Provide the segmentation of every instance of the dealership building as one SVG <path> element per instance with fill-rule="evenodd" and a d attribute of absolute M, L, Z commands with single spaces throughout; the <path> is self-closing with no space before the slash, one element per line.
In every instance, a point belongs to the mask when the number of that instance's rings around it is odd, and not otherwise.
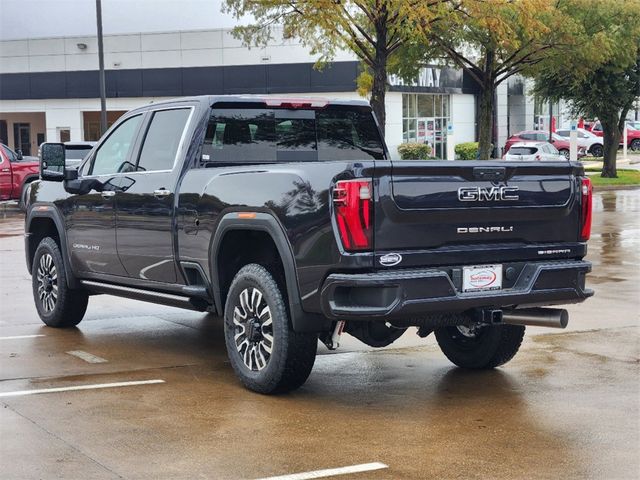
<path fill-rule="evenodd" d="M 160 99 L 205 94 L 248 94 L 359 99 L 356 87 L 359 63 L 350 52 L 339 52 L 331 63 L 321 70 L 314 68 L 315 57 L 296 40 L 278 38 L 263 48 L 247 48 L 226 29 L 106 35 L 104 41 L 108 119 L 110 124 L 128 110 Z M 27 154 L 35 155 L 39 144 L 44 141 L 98 140 L 100 132 L 100 111 L 97 41 L 95 37 L 73 37 L 39 38 L 0 41 L 0 141 Z M 390 76 L 386 103 L 386 140 L 393 157 L 397 157 L 397 146 L 404 142 L 427 142 L 434 146 L 436 157 L 445 158 L 447 139 L 454 144 L 477 140 L 477 87 L 471 78 L 460 69 L 428 65 L 412 83 Z M 500 85 L 497 93 L 496 130 L 498 145 L 502 146 L 510 133 L 534 127 L 534 106 L 521 79 L 515 78 Z"/>

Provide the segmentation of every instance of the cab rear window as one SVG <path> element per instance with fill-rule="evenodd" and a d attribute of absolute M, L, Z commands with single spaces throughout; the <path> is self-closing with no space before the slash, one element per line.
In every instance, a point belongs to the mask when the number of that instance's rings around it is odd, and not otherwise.
<path fill-rule="evenodd" d="M 345 160 L 368 160 L 384 158 L 384 147 L 370 109 L 354 107 L 331 106 L 320 110 L 253 109 L 249 108 L 221 108 L 213 109 L 205 136 L 202 152 L 201 165 L 206 166 L 214 166 L 218 163 L 295 162 Z"/>

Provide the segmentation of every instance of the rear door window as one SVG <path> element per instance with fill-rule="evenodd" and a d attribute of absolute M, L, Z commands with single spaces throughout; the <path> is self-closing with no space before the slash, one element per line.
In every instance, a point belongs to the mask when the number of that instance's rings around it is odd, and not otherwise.
<path fill-rule="evenodd" d="M 206 133 L 202 151 L 202 164 L 208 167 L 220 163 L 292 162 L 346 160 L 367 160 L 384 158 L 384 148 L 376 125 L 370 110 L 364 108 L 335 106 L 319 110 L 305 110 L 230 108 L 213 109 Z"/>
<path fill-rule="evenodd" d="M 172 170 L 174 165 L 177 153 L 191 109 L 187 108 L 174 109 L 155 111 L 152 118 L 146 133 L 138 161 L 136 170 L 141 171 L 161 171 Z"/>

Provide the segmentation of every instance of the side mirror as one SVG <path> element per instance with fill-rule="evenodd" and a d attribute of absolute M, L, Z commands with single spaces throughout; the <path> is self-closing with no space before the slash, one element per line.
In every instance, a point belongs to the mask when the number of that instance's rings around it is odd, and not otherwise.
<path fill-rule="evenodd" d="M 15 154 L 16 152 L 17 160 L 19 161 L 23 160 L 23 154 L 21 149 L 16 149 Z"/>
<path fill-rule="evenodd" d="M 64 180 L 65 158 L 65 148 L 63 143 L 45 142 L 40 147 L 40 176 L 42 180 L 60 182 Z"/>

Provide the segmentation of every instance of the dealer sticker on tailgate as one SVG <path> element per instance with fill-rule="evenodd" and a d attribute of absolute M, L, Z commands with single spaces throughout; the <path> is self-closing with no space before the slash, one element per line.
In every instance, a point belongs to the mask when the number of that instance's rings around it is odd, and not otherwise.
<path fill-rule="evenodd" d="M 502 288 L 502 265 L 498 264 L 496 265 L 468 266 L 463 268 L 463 292 L 467 292 L 491 290 L 498 290 Z"/>

